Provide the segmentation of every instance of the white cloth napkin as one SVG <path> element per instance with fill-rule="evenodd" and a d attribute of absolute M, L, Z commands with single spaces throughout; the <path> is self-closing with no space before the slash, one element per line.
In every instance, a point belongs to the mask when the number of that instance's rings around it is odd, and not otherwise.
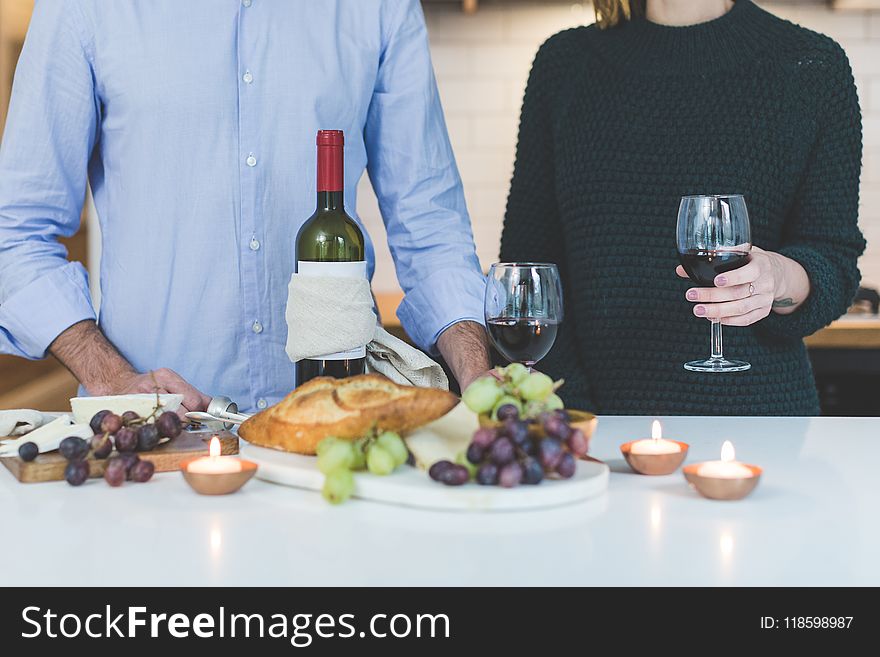
<path fill-rule="evenodd" d="M 293 274 L 290 281 L 286 315 L 288 330 L 286 352 L 292 362 L 323 355 L 347 351 L 367 344 L 367 369 L 384 375 L 399 384 L 448 389 L 448 380 L 442 368 L 427 355 L 393 336 L 378 325 L 369 284 L 367 279 L 308 276 Z"/>
<path fill-rule="evenodd" d="M 16 409 L 14 410 L 0 410 L 0 438 L 11 436 L 18 436 L 31 431 L 41 426 L 52 419 L 52 418 L 38 411 L 29 409 Z"/>

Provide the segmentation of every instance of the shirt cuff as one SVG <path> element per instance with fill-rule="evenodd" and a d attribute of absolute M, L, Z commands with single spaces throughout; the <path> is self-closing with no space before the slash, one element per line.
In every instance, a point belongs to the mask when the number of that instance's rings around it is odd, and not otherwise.
<path fill-rule="evenodd" d="M 418 286 L 408 291 L 398 309 L 397 314 L 406 332 L 418 346 L 430 353 L 436 353 L 435 346 L 440 334 L 453 324 L 463 321 L 474 321 L 484 325 L 484 301 L 486 277 L 477 270 L 459 269 L 444 269 L 435 271 L 420 281 Z"/>
<path fill-rule="evenodd" d="M 88 288 L 88 275 L 80 263 L 72 262 L 39 277 L 15 293 L 0 305 L 0 352 L 35 359 L 43 358 L 50 344 L 65 330 L 78 322 L 96 318 Z"/>
<path fill-rule="evenodd" d="M 777 252 L 801 264 L 810 279 L 810 292 L 808 298 L 791 314 L 781 314 L 772 312 L 755 327 L 762 333 L 779 338 L 794 339 L 801 339 L 814 333 L 846 312 L 850 299 L 844 298 L 845 293 L 838 269 L 816 249 L 806 246 L 791 246 L 780 248 Z"/>

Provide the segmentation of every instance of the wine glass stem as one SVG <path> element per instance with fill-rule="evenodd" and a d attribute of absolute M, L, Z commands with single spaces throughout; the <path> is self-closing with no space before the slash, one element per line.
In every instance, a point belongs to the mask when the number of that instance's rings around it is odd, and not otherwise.
<path fill-rule="evenodd" d="M 719 360 L 723 359 L 722 334 L 722 325 L 720 321 L 714 320 L 711 323 L 711 360 Z"/>

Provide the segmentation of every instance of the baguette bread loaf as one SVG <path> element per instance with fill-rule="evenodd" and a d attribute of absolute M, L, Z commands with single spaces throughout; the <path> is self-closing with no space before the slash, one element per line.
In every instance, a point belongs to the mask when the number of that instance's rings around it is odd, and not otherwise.
<path fill-rule="evenodd" d="M 458 403 L 457 397 L 451 393 L 435 389 L 399 385 L 378 374 L 368 374 L 342 379 L 323 377 L 314 379 L 299 387 L 277 404 L 251 417 L 240 426 L 239 435 L 252 444 L 301 454 L 314 454 L 318 443 L 326 437 L 331 436 L 352 441 L 367 435 L 371 430 L 404 432 L 417 428 L 444 415 Z"/>

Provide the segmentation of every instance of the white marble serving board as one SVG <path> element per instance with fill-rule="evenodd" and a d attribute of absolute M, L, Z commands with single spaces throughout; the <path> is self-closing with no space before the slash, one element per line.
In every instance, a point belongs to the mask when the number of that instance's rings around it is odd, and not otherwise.
<path fill-rule="evenodd" d="M 523 485 L 510 489 L 493 486 L 480 486 L 473 482 L 457 487 L 451 487 L 432 481 L 425 471 L 412 466 L 402 466 L 389 476 L 377 476 L 364 472 L 355 473 L 355 497 L 395 505 L 445 510 L 502 511 L 536 509 L 574 503 L 603 494 L 608 485 L 609 467 L 603 463 L 579 460 L 575 476 L 568 480 L 546 480 L 535 486 Z M 274 483 L 311 490 L 320 491 L 323 485 L 324 475 L 316 468 L 316 457 L 293 454 L 251 445 L 242 440 L 240 449 L 242 458 L 254 461 L 258 466 L 256 477 Z M 441 419 L 436 424 L 448 431 L 448 424 Z M 432 431 L 432 424 L 418 431 Z"/>

